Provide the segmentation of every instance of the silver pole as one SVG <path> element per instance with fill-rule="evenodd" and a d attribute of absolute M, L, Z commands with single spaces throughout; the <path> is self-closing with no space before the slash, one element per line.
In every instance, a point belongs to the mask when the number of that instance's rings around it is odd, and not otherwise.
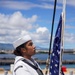
<path fill-rule="evenodd" d="M 5 70 L 4 75 L 8 75 L 8 71 L 6 71 Z"/>
<path fill-rule="evenodd" d="M 64 32 L 65 28 L 64 30 L 65 26 L 65 14 L 66 10 L 65 12 L 66 8 L 66 0 L 63 0 L 63 6 L 62 11 L 63 9 L 62 13 L 63 11 L 62 16 L 62 28 L 61 41 L 61 46 L 60 50 L 61 48 L 60 55 L 60 61 L 59 74 L 61 75 L 62 62 L 62 54 L 64 50 Z"/>
<path fill-rule="evenodd" d="M 73 75 L 73 71 L 70 71 L 70 75 Z"/>

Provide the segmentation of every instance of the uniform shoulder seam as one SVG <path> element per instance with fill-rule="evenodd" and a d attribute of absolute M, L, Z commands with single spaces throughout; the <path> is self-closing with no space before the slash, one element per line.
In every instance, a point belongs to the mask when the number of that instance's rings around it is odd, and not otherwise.
<path fill-rule="evenodd" d="M 13 71 L 15 72 L 18 68 L 22 68 L 24 66 L 19 66 Z"/>

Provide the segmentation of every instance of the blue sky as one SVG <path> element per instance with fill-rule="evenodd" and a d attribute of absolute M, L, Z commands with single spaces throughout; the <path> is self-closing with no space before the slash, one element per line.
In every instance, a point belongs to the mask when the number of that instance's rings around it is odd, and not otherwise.
<path fill-rule="evenodd" d="M 40 46 L 44 48 L 46 47 L 49 48 L 49 42 L 51 41 L 49 41 L 51 33 L 52 21 L 53 12 L 54 4 L 54 0 L 0 0 L 0 42 L 3 43 L 12 43 L 18 38 L 22 36 L 27 34 L 31 35 L 31 36 L 33 40 L 35 45 Z M 66 0 L 66 19 L 64 33 L 64 48 L 66 48 L 75 49 L 75 24 L 74 26 L 75 22 L 75 0 Z M 55 33 L 59 20 L 60 15 L 62 11 L 63 4 L 63 0 L 57 0 L 56 12 L 54 26 L 54 30 L 53 39 L 55 34 Z"/>

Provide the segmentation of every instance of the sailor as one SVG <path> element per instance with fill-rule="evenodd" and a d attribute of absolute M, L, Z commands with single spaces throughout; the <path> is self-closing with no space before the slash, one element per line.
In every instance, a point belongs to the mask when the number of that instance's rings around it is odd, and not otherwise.
<path fill-rule="evenodd" d="M 43 75 L 43 73 L 39 65 L 38 64 L 32 57 L 35 53 L 36 52 L 36 48 L 33 43 L 31 38 L 30 35 L 26 35 L 16 40 L 13 44 L 13 45 L 15 49 L 13 53 L 16 55 L 14 64 L 13 75 Z"/>

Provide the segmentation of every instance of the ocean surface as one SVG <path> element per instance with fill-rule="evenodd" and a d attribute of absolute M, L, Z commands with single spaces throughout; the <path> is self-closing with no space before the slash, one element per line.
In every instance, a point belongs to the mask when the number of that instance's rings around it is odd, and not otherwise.
<path fill-rule="evenodd" d="M 75 60 L 75 54 L 63 54 L 62 56 L 62 60 Z M 48 54 L 35 54 L 33 57 L 37 59 L 43 60 L 47 60 L 48 56 Z M 11 54 L 0 54 L 0 58 L 15 58 L 15 55 Z M 9 70 L 10 69 L 10 65 L 0 65 L 0 68 L 4 68 L 5 70 Z M 66 68 L 75 68 L 75 64 L 66 64 L 62 66 L 66 66 Z M 45 64 L 40 64 L 40 66 L 43 70 L 46 66 Z"/>

